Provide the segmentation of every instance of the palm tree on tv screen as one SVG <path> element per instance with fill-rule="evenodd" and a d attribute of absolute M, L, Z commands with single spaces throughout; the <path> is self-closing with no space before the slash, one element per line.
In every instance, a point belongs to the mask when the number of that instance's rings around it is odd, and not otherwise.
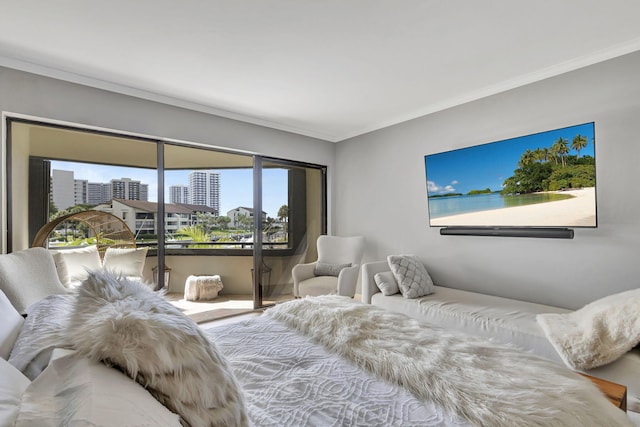
<path fill-rule="evenodd" d="M 571 148 L 577 151 L 577 158 L 580 158 L 580 151 L 587 146 L 588 142 L 586 137 L 578 134 L 573 139 L 571 144 Z"/>
<path fill-rule="evenodd" d="M 561 137 L 553 143 L 552 150 L 560 157 L 563 168 L 566 164 L 565 159 L 566 154 L 568 154 L 570 150 L 568 146 L 568 140 Z M 557 165 L 557 160 L 556 163 Z"/>

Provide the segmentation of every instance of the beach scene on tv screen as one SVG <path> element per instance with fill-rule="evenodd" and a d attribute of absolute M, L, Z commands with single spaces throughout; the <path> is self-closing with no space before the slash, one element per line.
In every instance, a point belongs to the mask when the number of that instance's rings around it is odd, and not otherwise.
<path fill-rule="evenodd" d="M 425 159 L 429 217 L 430 226 L 595 227 L 597 223 L 596 216 L 596 182 L 594 122 L 578 125 L 452 151 L 427 155 Z"/>

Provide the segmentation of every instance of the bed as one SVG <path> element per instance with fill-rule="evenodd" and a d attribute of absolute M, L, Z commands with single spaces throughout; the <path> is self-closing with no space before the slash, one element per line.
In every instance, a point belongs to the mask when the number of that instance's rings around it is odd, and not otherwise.
<path fill-rule="evenodd" d="M 0 425 L 19 426 L 75 425 L 163 425 L 342 426 L 573 426 L 632 426 L 625 413 L 611 404 L 591 382 L 561 366 L 512 347 L 493 344 L 485 340 L 445 330 L 344 297 L 330 296 L 299 299 L 275 306 L 257 318 L 216 327 L 203 331 L 157 294 L 136 283 L 94 271 L 75 295 L 53 295 L 31 306 L 9 352 L 8 362 L 0 358 L 0 392 L 11 396 L 0 396 Z M 5 305 L 0 304 L 1 316 L 12 316 Z"/>

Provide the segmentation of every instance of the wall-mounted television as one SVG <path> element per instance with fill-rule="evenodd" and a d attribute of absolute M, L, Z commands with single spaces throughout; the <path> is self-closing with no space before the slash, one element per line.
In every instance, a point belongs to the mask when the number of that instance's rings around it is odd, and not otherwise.
<path fill-rule="evenodd" d="M 597 227 L 594 122 L 582 124 L 450 151 L 425 155 L 425 163 L 429 224 L 433 227 L 471 227 L 490 228 L 509 227 L 540 228 Z"/>

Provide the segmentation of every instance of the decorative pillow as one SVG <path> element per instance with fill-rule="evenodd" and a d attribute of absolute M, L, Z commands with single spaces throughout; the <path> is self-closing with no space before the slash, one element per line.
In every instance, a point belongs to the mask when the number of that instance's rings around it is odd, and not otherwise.
<path fill-rule="evenodd" d="M 537 315 L 537 321 L 556 350 L 562 358 L 566 365 L 574 369 L 588 370 L 614 361 L 640 343 L 640 288 L 612 295 L 590 303 L 576 311 L 568 313 L 546 313 Z"/>
<path fill-rule="evenodd" d="M 374 275 L 374 280 L 378 288 L 379 288 L 383 295 L 387 296 L 396 294 L 400 292 L 395 277 L 391 271 L 386 271 Z"/>
<path fill-rule="evenodd" d="M 156 399 L 181 416 L 188 425 L 247 425 L 248 421 L 240 388 L 226 359 L 195 323 L 161 296 L 148 290 L 144 285 L 104 271 L 92 271 L 80 287 L 75 307 L 71 315 L 68 333 L 68 340 L 78 352 L 93 360 L 117 366 L 132 378 L 141 383 Z"/>
<path fill-rule="evenodd" d="M 97 245 L 92 245 L 84 248 L 77 249 L 63 250 L 56 251 L 56 255 L 60 258 L 66 267 L 68 278 L 65 284 L 67 286 L 72 282 L 85 280 L 88 276 L 88 270 L 97 270 L 102 268 L 102 264 L 98 250 Z M 58 267 L 58 271 L 60 272 L 60 267 Z"/>
<path fill-rule="evenodd" d="M 399 289 L 404 298 L 415 298 L 433 293 L 434 291 L 434 285 L 432 280 L 422 262 L 416 256 L 410 255 L 389 255 L 387 260 L 391 270 L 398 284 Z"/>
<path fill-rule="evenodd" d="M 104 256 L 103 265 L 104 269 L 114 273 L 121 274 L 125 276 L 134 276 L 139 277 L 143 275 L 144 268 L 148 247 L 142 248 L 107 248 L 106 252 Z"/>
<path fill-rule="evenodd" d="M 337 277 L 342 269 L 349 267 L 351 267 L 352 263 L 344 264 L 335 264 L 317 262 L 314 271 L 315 276 L 333 276 Z"/>
<path fill-rule="evenodd" d="M 52 256 L 47 249 L 39 247 L 32 248 L 7 254 L 0 255 L 0 288 L 5 294 L 11 303 L 19 313 L 24 314 L 28 306 L 44 298 L 49 295 L 67 293 L 68 291 L 60 282 Z"/>
<path fill-rule="evenodd" d="M 108 367 L 101 363 L 91 361 L 73 352 L 63 352 L 60 356 L 54 352 L 50 365 L 26 388 L 15 427 L 47 426 L 100 426 L 109 427 L 132 426 L 145 426 L 180 427 L 179 416 L 171 412 L 156 400 L 148 391 L 118 370 Z"/>
<path fill-rule="evenodd" d="M 31 382 L 18 370 L 5 360 L 0 357 L 0 426 L 14 426 L 15 421 L 21 406 L 22 398 L 23 394 Z"/>
<path fill-rule="evenodd" d="M 66 287 L 68 287 L 70 281 L 69 278 L 69 274 L 67 266 L 63 256 L 60 251 L 55 250 L 51 250 L 52 255 L 55 263 L 58 276 L 62 284 Z"/>
<path fill-rule="evenodd" d="M 0 358 L 8 359 L 16 341 L 24 322 L 24 318 L 20 314 L 12 305 L 4 293 L 0 290 Z"/>

